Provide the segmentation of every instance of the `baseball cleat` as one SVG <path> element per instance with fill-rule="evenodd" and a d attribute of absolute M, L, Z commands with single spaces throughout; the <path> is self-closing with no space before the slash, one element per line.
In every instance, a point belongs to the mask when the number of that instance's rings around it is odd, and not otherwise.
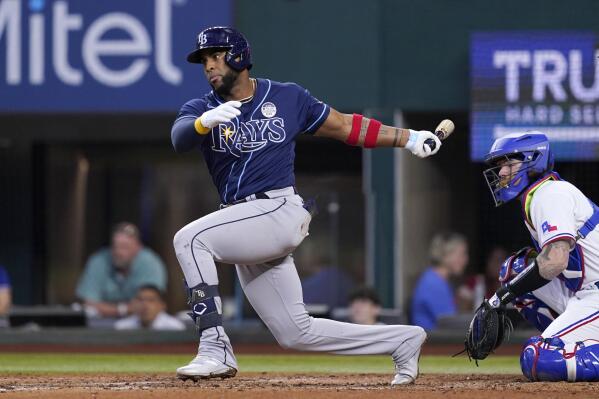
<path fill-rule="evenodd" d="M 220 378 L 227 378 L 234 377 L 238 370 L 229 366 L 213 358 L 205 356 L 197 355 L 188 365 L 177 368 L 177 378 L 184 380 L 190 379 L 196 381 L 201 379 Z"/>
<path fill-rule="evenodd" d="M 401 365 L 396 364 L 395 368 L 397 373 L 391 383 L 392 386 L 405 385 L 414 383 L 416 378 L 418 377 L 419 367 L 420 349 L 418 349 L 414 356 L 405 363 Z"/>

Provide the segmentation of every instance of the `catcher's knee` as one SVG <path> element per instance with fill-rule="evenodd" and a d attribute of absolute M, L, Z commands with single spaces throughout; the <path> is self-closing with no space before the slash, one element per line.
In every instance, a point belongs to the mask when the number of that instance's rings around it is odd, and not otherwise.
<path fill-rule="evenodd" d="M 559 338 L 544 338 L 540 336 L 530 337 L 526 343 L 520 357 L 521 368 L 524 375 L 531 381 L 599 381 L 599 341 L 589 340 L 573 344 L 571 348 L 567 348 L 563 341 Z"/>

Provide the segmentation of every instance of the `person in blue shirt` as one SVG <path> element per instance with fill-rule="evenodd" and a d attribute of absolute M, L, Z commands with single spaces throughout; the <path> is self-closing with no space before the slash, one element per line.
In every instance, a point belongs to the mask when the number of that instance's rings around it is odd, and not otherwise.
<path fill-rule="evenodd" d="M 428 331 L 435 329 L 439 317 L 455 315 L 457 311 L 454 292 L 449 280 L 453 276 L 461 276 L 469 260 L 467 242 L 464 236 L 457 233 L 442 233 L 435 236 L 431 242 L 430 252 L 431 266 L 425 270 L 417 282 L 412 299 L 411 310 L 412 323 L 421 327 Z"/>
<path fill-rule="evenodd" d="M 11 285 L 9 277 L 6 269 L 0 266 L 0 316 L 3 316 L 7 314 L 10 308 L 12 300 L 11 289 Z"/>

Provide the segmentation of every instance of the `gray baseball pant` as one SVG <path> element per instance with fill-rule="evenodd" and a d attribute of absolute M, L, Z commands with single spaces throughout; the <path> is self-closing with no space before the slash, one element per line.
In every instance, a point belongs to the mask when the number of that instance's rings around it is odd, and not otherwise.
<path fill-rule="evenodd" d="M 201 283 L 218 286 L 218 277 L 214 260 L 235 265 L 243 289 L 250 303 L 281 346 L 297 350 L 329 352 L 348 355 L 389 354 L 397 364 L 402 364 L 414 356 L 426 338 L 424 330 L 418 326 L 395 325 L 360 325 L 310 317 L 304 306 L 301 285 L 291 253 L 307 235 L 311 216 L 303 207 L 303 201 L 300 196 L 294 194 L 292 188 L 266 192 L 270 199 L 257 199 L 224 208 L 203 217 L 185 226 L 174 237 L 174 247 L 188 286 L 192 287 Z M 212 357 L 237 369 L 237 364 L 229 339 L 222 327 L 215 327 L 204 330 L 200 339 L 199 354 Z M 216 298 L 218 312 L 223 313 L 220 298 Z"/>

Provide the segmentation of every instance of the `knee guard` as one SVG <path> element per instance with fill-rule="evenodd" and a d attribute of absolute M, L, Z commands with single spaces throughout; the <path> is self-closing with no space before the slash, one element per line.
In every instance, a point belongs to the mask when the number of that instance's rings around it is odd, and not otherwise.
<path fill-rule="evenodd" d="M 188 314 L 192 319 L 197 328 L 200 333 L 207 328 L 222 326 L 222 316 L 218 308 L 215 298 L 219 297 L 218 286 L 214 285 L 209 285 L 205 283 L 201 283 L 192 288 L 187 288 L 188 292 L 188 304 L 191 310 Z"/>
<path fill-rule="evenodd" d="M 559 337 L 545 338 L 536 335 L 527 341 L 521 354 L 520 361 L 522 372 L 530 381 L 599 381 L 599 341 L 589 340 L 575 343 L 571 353 L 567 351 L 564 343 Z"/>

